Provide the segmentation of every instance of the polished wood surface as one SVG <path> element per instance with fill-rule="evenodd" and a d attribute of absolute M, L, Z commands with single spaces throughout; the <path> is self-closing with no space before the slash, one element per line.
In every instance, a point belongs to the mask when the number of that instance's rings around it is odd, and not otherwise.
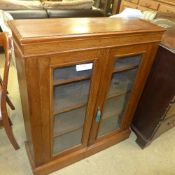
<path fill-rule="evenodd" d="M 52 171 L 61 168 L 108 147 L 128 137 L 130 132 L 129 127 L 137 104 L 150 69 L 159 43 L 164 30 L 156 25 L 140 20 L 113 19 L 107 18 L 95 19 L 81 18 L 83 19 L 25 20 L 11 21 L 10 25 L 13 33 L 19 83 L 24 117 L 27 139 L 27 150 L 33 167 L 34 175 L 47 174 Z M 53 155 L 54 148 L 54 132 L 59 131 L 74 130 L 78 127 L 73 125 L 67 129 L 68 125 L 63 128 L 59 127 L 54 130 L 54 119 L 58 113 L 55 113 L 53 106 L 55 105 L 54 86 L 64 86 L 75 82 L 90 81 L 89 91 L 87 95 L 88 99 L 85 103 L 75 103 L 64 109 L 70 111 L 86 106 L 86 112 L 83 127 L 83 133 L 81 143 L 61 152 L 57 155 Z M 135 65 L 125 66 L 117 69 L 113 69 L 115 57 L 129 57 L 133 55 L 138 55 L 142 54 L 142 60 L 138 66 L 138 72 L 132 88 L 130 97 L 123 116 L 120 129 L 116 131 L 99 138 L 97 137 L 100 121 L 97 122 L 96 115 L 99 108 L 102 112 L 113 71 L 117 72 L 121 72 L 135 67 Z M 89 62 L 93 64 L 92 73 L 90 77 L 83 76 L 65 79 L 58 81 L 52 77 L 55 69 L 72 66 Z M 80 91 L 74 91 L 75 95 L 81 93 L 78 97 L 84 94 Z M 70 94 L 68 103 L 75 98 Z M 59 115 L 65 114 L 63 110 Z M 56 108 L 58 112 L 59 104 Z"/>
<path fill-rule="evenodd" d="M 23 44 L 43 41 L 43 42 L 56 40 L 60 38 L 77 38 L 90 37 L 105 36 L 126 34 L 131 32 L 134 33 L 140 33 L 144 32 L 146 33 L 160 31 L 161 29 L 153 24 L 144 21 L 140 19 L 133 19 L 127 20 L 129 19 L 115 18 L 102 18 L 98 19 L 94 18 L 66 18 L 66 20 L 62 18 L 58 19 L 47 19 L 41 20 L 43 19 L 35 20 L 18 20 L 10 21 L 10 25 L 13 30 L 17 39 Z"/>
<path fill-rule="evenodd" d="M 135 19 L 126 20 L 128 19 L 116 19 L 106 18 L 94 19 L 82 18 L 80 19 L 58 19 L 34 20 L 18 20 L 10 21 L 10 25 L 12 29 L 16 44 L 18 45 L 21 54 L 27 56 L 39 56 L 46 55 L 49 53 L 59 53 L 63 52 L 85 50 L 89 49 L 109 47 L 114 46 L 120 46 L 125 44 L 126 40 L 123 36 L 124 34 L 127 35 L 127 44 L 130 45 L 138 43 L 150 43 L 150 41 L 158 42 L 161 35 L 160 31 L 164 31 L 163 29 L 155 25 L 143 20 Z M 62 23 L 63 27 L 57 27 Z M 132 32 L 132 35 L 129 34 Z"/>

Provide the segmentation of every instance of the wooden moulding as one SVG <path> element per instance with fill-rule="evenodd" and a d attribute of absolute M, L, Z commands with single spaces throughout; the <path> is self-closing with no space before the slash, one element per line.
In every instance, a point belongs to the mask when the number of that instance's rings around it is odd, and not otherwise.
<path fill-rule="evenodd" d="M 50 161 L 49 162 L 37 167 L 34 166 L 34 162 L 32 158 L 30 150 L 28 146 L 28 142 L 25 142 L 27 152 L 32 168 L 34 175 L 47 175 L 52 172 L 60 169 L 71 164 L 81 160 L 100 151 L 105 149 L 128 138 L 130 134 L 130 129 L 127 129 L 117 134 L 113 135 L 107 139 L 103 139 L 98 141 L 98 142 L 91 146 L 86 148 L 83 148 L 65 156 L 60 158 L 57 158 L 53 159 Z"/>
<path fill-rule="evenodd" d="M 128 20 L 123 18 L 100 18 L 101 20 L 94 18 L 88 18 L 80 19 L 82 18 L 73 19 L 69 18 L 65 20 L 63 19 L 37 20 L 17 20 L 8 22 L 12 30 L 14 38 L 22 53 L 25 57 L 32 56 L 46 55 L 51 54 L 72 51 L 79 50 L 77 51 L 84 50 L 95 49 L 116 47 L 119 46 L 138 44 L 154 42 L 160 41 L 162 33 L 164 32 L 164 29 L 148 22 L 138 19 L 132 19 Z M 82 28 L 82 21 L 84 26 Z"/>
<path fill-rule="evenodd" d="M 107 37 L 103 37 L 95 39 L 93 38 L 80 39 L 68 40 L 70 39 L 60 41 L 48 42 L 42 43 L 44 44 L 36 43 L 26 44 L 22 45 L 22 50 L 23 54 L 27 57 L 36 56 L 48 55 L 50 53 L 54 54 L 59 53 L 74 51 L 79 51 L 97 49 L 110 48 L 122 46 L 132 45 L 137 44 L 141 44 L 153 42 L 159 42 L 161 38 L 162 34 L 163 33 L 158 32 L 153 34 L 154 33 L 137 34 L 129 35 L 129 34 L 122 36 L 123 35 L 118 36 L 114 36 L 109 38 Z M 127 41 L 126 43 L 126 39 L 127 37 Z"/>

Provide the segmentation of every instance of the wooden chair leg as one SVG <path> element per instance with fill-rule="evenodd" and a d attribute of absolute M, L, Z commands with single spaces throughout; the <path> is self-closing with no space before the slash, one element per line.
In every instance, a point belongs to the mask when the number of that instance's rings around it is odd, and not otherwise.
<path fill-rule="evenodd" d="M 11 110 L 15 110 L 15 108 L 8 96 L 6 98 L 7 105 L 8 104 L 11 109 Z"/>
<path fill-rule="evenodd" d="M 10 47 L 9 38 L 7 34 L 7 33 L 2 32 L 1 34 L 0 32 L 0 43 L 3 47 L 5 52 L 5 58 L 4 69 L 3 80 L 1 76 L 0 77 L 0 103 L 1 101 L 0 105 L 1 111 L 2 123 L 8 137 L 11 143 L 16 150 L 19 149 L 19 145 L 17 143 L 12 130 L 11 123 L 9 119 L 9 117 L 7 111 L 7 109 L 6 104 L 7 102 L 11 109 L 14 109 L 14 107 L 10 100 L 7 96 L 8 94 L 7 90 L 8 84 L 8 79 L 10 64 L 11 56 Z"/>
<path fill-rule="evenodd" d="M 3 127 L 3 123 L 1 119 L 0 122 L 0 127 Z"/>
<path fill-rule="evenodd" d="M 0 127 L 3 127 L 3 122 L 4 121 L 0 120 Z M 10 119 L 9 117 L 9 123 L 11 127 L 13 124 Z"/>
<path fill-rule="evenodd" d="M 9 117 L 9 123 L 11 127 L 13 124 L 11 120 L 10 119 Z"/>
<path fill-rule="evenodd" d="M 15 110 L 15 108 L 13 104 L 7 95 L 6 98 L 7 103 L 12 110 Z M 1 87 L 3 82 L 2 81 L 1 75 L 0 78 L 0 83 Z M 8 92 L 7 91 L 7 93 L 8 93 Z"/>
<path fill-rule="evenodd" d="M 19 147 L 18 143 L 17 143 L 13 133 L 12 128 L 10 124 L 9 119 L 7 112 L 8 111 L 3 111 L 2 114 L 3 118 L 3 122 L 4 128 L 9 139 L 15 150 L 19 149 Z"/>

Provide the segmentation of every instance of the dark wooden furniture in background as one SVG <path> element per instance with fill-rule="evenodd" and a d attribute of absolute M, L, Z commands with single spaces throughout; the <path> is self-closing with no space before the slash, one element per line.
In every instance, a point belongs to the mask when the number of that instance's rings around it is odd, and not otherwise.
<path fill-rule="evenodd" d="M 167 31 L 164 35 L 154 63 L 143 93 L 138 105 L 132 124 L 132 128 L 135 132 L 137 136 L 136 142 L 143 148 L 150 144 L 153 140 L 166 131 L 175 126 L 175 27 Z"/>
<path fill-rule="evenodd" d="M 13 111 L 15 109 L 12 103 L 8 97 L 7 94 L 8 94 L 7 90 L 8 80 L 9 71 L 11 55 L 10 52 L 11 52 L 10 47 L 10 45 L 7 33 L 0 32 L 0 46 L 2 46 L 4 50 L 5 55 L 3 77 L 2 79 L 0 75 L 0 127 L 2 127 L 4 128 L 7 135 L 11 143 L 16 150 L 20 148 L 19 147 L 14 136 L 12 129 L 12 124 L 8 114 L 7 109 L 6 102 Z"/>
<path fill-rule="evenodd" d="M 139 19 L 119 19 L 101 18 L 100 20 L 96 18 L 80 18 L 72 19 L 68 18 L 66 19 L 28 20 L 11 21 L 10 26 L 13 33 L 16 57 L 17 68 L 25 125 L 27 138 L 26 147 L 32 166 L 34 174 L 39 175 L 47 174 L 93 154 L 129 137 L 130 129 L 129 129 L 133 114 L 142 91 L 156 53 L 158 45 L 164 30 L 157 26 Z"/>
<path fill-rule="evenodd" d="M 102 10 L 106 16 L 110 16 L 115 14 L 119 12 L 121 1 L 122 0 L 95 0 L 94 6 Z"/>
<path fill-rule="evenodd" d="M 149 10 L 156 11 L 165 13 L 174 14 L 175 14 L 175 1 L 173 0 L 122 0 L 120 8 L 120 12 L 124 10 L 122 9 L 129 8 L 133 8 L 140 9 L 142 11 L 151 11 Z"/>

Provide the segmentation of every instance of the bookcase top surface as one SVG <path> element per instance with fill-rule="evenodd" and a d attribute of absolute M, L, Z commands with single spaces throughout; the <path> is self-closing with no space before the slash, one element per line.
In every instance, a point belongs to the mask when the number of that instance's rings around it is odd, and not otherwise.
<path fill-rule="evenodd" d="M 14 20 L 9 22 L 10 28 L 12 29 L 13 35 L 20 43 L 27 43 L 52 41 L 60 39 L 73 38 L 89 37 L 102 36 L 111 35 L 130 34 L 137 33 L 158 32 L 162 32 L 164 29 L 144 20 L 131 18 L 130 19 L 126 18 L 109 18 L 106 17 L 102 18 L 70 18 L 48 19 L 44 19 L 22 20 Z"/>

